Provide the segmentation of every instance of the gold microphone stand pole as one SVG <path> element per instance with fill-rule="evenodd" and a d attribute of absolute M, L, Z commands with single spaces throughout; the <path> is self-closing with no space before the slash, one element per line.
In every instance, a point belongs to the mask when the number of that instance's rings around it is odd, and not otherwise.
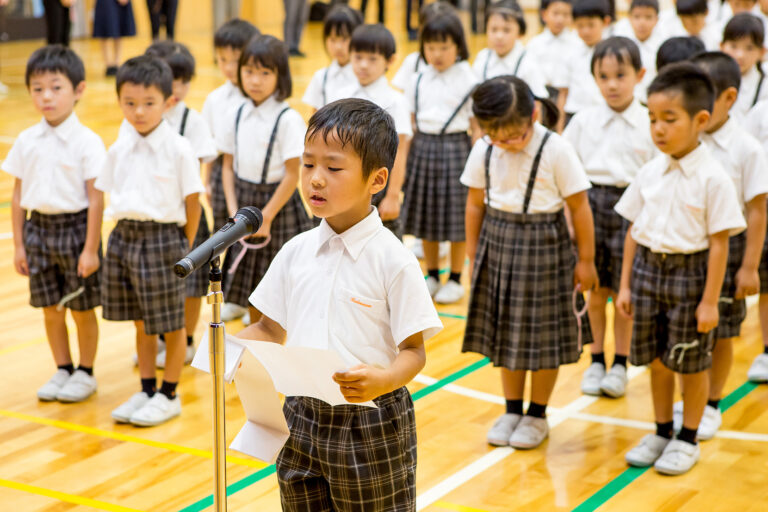
<path fill-rule="evenodd" d="M 224 375 L 225 371 L 225 326 L 221 319 L 221 307 L 223 302 L 222 281 L 222 272 L 220 266 L 220 261 L 218 257 L 212 260 L 209 276 L 210 282 L 210 291 L 207 296 L 207 303 L 212 306 L 212 318 L 209 327 L 209 361 L 213 383 L 213 454 L 215 487 L 214 494 L 214 508 L 216 512 L 226 512 L 227 508 L 226 479 L 226 452 Z"/>

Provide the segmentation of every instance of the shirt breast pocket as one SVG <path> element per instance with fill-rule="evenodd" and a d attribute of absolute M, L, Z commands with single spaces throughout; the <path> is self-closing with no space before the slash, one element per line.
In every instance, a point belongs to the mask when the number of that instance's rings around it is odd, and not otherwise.
<path fill-rule="evenodd" d="M 165 201 L 174 201 L 177 196 L 178 186 L 176 176 L 162 171 L 153 172 L 153 180 L 152 187 L 154 196 L 159 199 Z"/>
<path fill-rule="evenodd" d="M 333 331 L 340 339 L 352 344 L 360 343 L 369 344 L 368 340 L 377 341 L 381 339 L 380 333 L 389 323 L 389 313 L 386 301 L 369 297 L 347 288 L 336 289 L 334 296 L 335 300 L 335 318 L 333 324 Z"/>

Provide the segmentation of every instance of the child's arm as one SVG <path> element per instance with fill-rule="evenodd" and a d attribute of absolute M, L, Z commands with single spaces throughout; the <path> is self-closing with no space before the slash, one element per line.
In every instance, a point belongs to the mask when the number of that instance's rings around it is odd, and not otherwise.
<path fill-rule="evenodd" d="M 283 344 L 286 337 L 286 332 L 279 323 L 275 321 L 263 314 L 261 314 L 260 320 L 257 322 L 248 326 L 237 333 L 236 337 L 246 340 L 256 340 Z"/>
<path fill-rule="evenodd" d="M 631 236 L 632 223 L 630 223 L 625 239 L 624 244 L 620 284 L 620 288 L 616 303 L 616 309 L 626 318 L 632 318 L 631 289 L 631 277 L 634 258 L 636 253 L 637 245 L 636 241 Z"/>
<path fill-rule="evenodd" d="M 203 164 L 202 176 L 202 180 L 205 188 L 205 194 L 207 202 L 211 207 L 212 193 L 212 188 L 211 179 L 213 166 L 215 165 L 215 160 Z"/>
<path fill-rule="evenodd" d="M 13 191 L 11 208 L 12 228 L 14 244 L 14 265 L 17 272 L 22 275 L 29 276 L 29 270 L 23 240 L 23 230 L 26 217 L 26 210 L 22 209 L 20 204 L 21 198 L 21 190 L 22 182 L 20 178 L 15 178 Z"/>
<path fill-rule="evenodd" d="M 378 208 L 382 220 L 390 220 L 397 219 L 400 214 L 400 196 L 405 178 L 407 157 L 410 145 L 410 138 L 406 135 L 400 133 L 398 148 L 389 181 L 386 195 L 382 200 Z"/>
<path fill-rule="evenodd" d="M 564 106 L 565 106 L 569 90 L 566 86 L 563 88 L 559 88 L 559 91 L 557 101 L 557 106 L 559 114 L 558 124 L 557 122 L 556 129 L 557 133 L 562 133 L 564 129 L 565 125 L 565 115 Z"/>
<path fill-rule="evenodd" d="M 222 184 L 226 202 L 227 209 L 230 213 L 230 217 L 234 217 L 238 207 L 235 186 L 235 175 L 233 169 L 233 155 L 224 152 L 222 166 Z"/>
<path fill-rule="evenodd" d="M 477 248 L 480 233 L 485 213 L 484 190 L 477 188 L 469 188 L 468 193 L 465 214 L 466 250 L 469 260 L 469 274 L 471 280 Z"/>
<path fill-rule="evenodd" d="M 77 272 L 80 277 L 86 278 L 98 270 L 100 264 L 99 259 L 99 252 L 101 241 L 101 234 L 104 204 L 103 192 L 95 188 L 95 178 L 86 181 L 86 187 L 89 205 L 87 215 L 87 223 L 86 240 L 81 254 L 78 261 Z"/>
<path fill-rule="evenodd" d="M 725 230 L 709 236 L 709 250 L 705 288 L 700 302 L 696 310 L 697 328 L 699 332 L 706 333 L 717 327 L 719 319 L 718 303 L 726 270 L 728 252 L 729 232 Z"/>
<path fill-rule="evenodd" d="M 741 299 L 747 296 L 756 294 L 760 292 L 760 281 L 758 272 L 766 231 L 766 194 L 759 194 L 746 204 L 746 215 L 747 225 L 745 253 L 740 267 L 735 276 L 736 291 L 734 295 L 734 299 Z"/>
<path fill-rule="evenodd" d="M 262 210 L 263 220 L 261 227 L 253 236 L 265 237 L 269 236 L 272 221 L 287 202 L 298 186 L 300 158 L 292 158 L 285 161 L 285 174 L 273 195 Z"/>
<path fill-rule="evenodd" d="M 189 243 L 190 248 L 193 246 L 202 213 L 198 193 L 193 193 L 185 197 L 186 223 L 184 227 L 184 231 Z"/>
<path fill-rule="evenodd" d="M 426 359 L 422 333 L 420 332 L 405 339 L 399 346 L 399 352 L 392 364 L 389 368 L 383 369 L 365 365 L 358 365 L 345 372 L 338 372 L 333 375 L 333 379 L 340 387 L 342 393 L 349 402 L 356 403 L 368 401 L 402 387 L 412 380 L 424 367 Z"/>
<path fill-rule="evenodd" d="M 594 235 L 594 227 L 592 213 L 590 208 L 586 190 L 564 198 L 571 214 L 575 234 L 578 259 L 574 272 L 574 286 L 579 288 L 583 293 L 599 286 L 594 259 L 595 248 Z"/>

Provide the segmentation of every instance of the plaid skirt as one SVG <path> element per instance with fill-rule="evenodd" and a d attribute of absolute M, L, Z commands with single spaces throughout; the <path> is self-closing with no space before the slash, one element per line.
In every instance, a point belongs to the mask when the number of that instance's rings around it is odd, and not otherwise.
<path fill-rule="evenodd" d="M 573 276 L 576 260 L 563 212 L 527 215 L 505 212 L 487 208 L 480 235 L 473 273 L 467 323 L 462 348 L 463 352 L 477 352 L 489 357 L 494 366 L 501 366 L 511 370 L 530 370 L 555 369 L 562 365 L 577 362 L 583 349 L 579 344 L 579 326 L 573 310 Z M 587 316 L 582 318 L 581 337 L 583 344 L 591 343 L 592 337 Z M 576 306 L 583 309 L 584 298 L 579 294 Z"/>
<path fill-rule="evenodd" d="M 625 189 L 611 186 L 594 185 L 588 192 L 589 203 L 593 215 L 595 236 L 595 262 L 601 287 L 613 289 L 614 293 L 618 293 L 620 285 L 623 256 L 624 243 L 628 228 L 630 223 L 618 214 L 613 208 L 621 197 Z"/>
<path fill-rule="evenodd" d="M 464 221 L 467 193 L 467 189 L 459 182 L 471 147 L 470 137 L 464 132 L 441 135 L 418 133 L 414 135 L 408 157 L 404 201 L 401 213 L 404 232 L 429 241 L 445 241 L 460 242 L 465 240 L 465 228 Z"/>
<path fill-rule="evenodd" d="M 224 281 L 224 295 L 226 302 L 237 304 L 243 307 L 249 307 L 248 299 L 266 272 L 270 264 L 283 245 L 294 236 L 311 228 L 312 223 L 301 201 L 298 191 L 295 191 L 271 223 L 271 241 L 266 247 L 256 250 L 248 250 L 236 268 L 235 273 L 229 274 L 229 270 L 241 251 L 246 250 L 239 242 L 228 249 L 223 268 L 227 276 Z M 261 209 L 265 206 L 276 190 L 278 183 L 258 184 L 236 178 L 236 188 L 238 205 L 250 205 Z M 259 239 L 248 239 L 248 243 L 258 243 Z"/>
<path fill-rule="evenodd" d="M 766 236 L 761 257 L 759 266 L 760 288 L 760 294 L 768 294 L 768 236 Z"/>
<path fill-rule="evenodd" d="M 210 199 L 213 218 L 213 230 L 216 231 L 225 225 L 229 217 L 229 213 L 227 208 L 222 179 L 222 170 L 223 156 L 219 155 L 214 162 L 212 168 L 210 177 L 211 197 Z"/>
<path fill-rule="evenodd" d="M 173 265 L 189 251 L 188 242 L 181 227 L 174 223 L 163 223 L 122 219 L 110 233 L 103 269 L 102 301 L 104 318 L 113 321 L 143 320 L 146 334 L 151 335 L 175 331 L 185 326 L 184 306 L 185 298 L 185 283 L 174 274 Z"/>
<path fill-rule="evenodd" d="M 746 247 L 746 234 L 742 233 L 729 238 L 729 250 L 727 266 L 719 301 L 719 321 L 716 331 L 715 339 L 733 338 L 740 335 L 740 328 L 747 315 L 746 299 L 734 299 L 736 288 L 735 277 L 742 263 Z"/>
<path fill-rule="evenodd" d="M 711 355 L 715 330 L 705 334 L 698 332 L 695 313 L 704 291 L 708 264 L 708 250 L 692 254 L 672 254 L 654 253 L 644 246 L 638 245 L 632 268 L 631 293 L 634 312 L 630 362 L 636 366 L 648 365 L 658 357 L 666 367 L 677 373 L 696 373 L 711 368 Z"/>
<path fill-rule="evenodd" d="M 291 434 L 279 455 L 276 464 L 283 511 L 297 512 L 352 511 L 408 512 L 416 510 L 415 475 L 417 451 L 415 418 L 412 400 L 407 388 L 403 387 L 375 399 L 378 409 L 352 405 L 332 406 L 317 399 L 306 397 L 287 397 L 283 409 Z"/>
<path fill-rule="evenodd" d="M 186 277 L 185 281 L 186 297 L 190 298 L 197 297 L 202 297 L 207 296 L 210 282 L 209 278 L 210 264 L 205 264 L 195 271 L 190 275 Z M 211 233 L 205 213 L 201 205 L 201 216 L 197 232 L 192 247 L 196 248 L 210 238 Z"/>
<path fill-rule="evenodd" d="M 76 291 L 82 285 L 86 291 L 66 302 L 66 307 L 76 311 L 88 311 L 100 305 L 100 281 L 101 267 L 85 279 L 80 278 L 77 273 L 78 262 L 86 241 L 87 227 L 87 209 L 76 213 L 48 215 L 33 211 L 29 219 L 25 221 L 23 231 L 23 241 L 29 270 L 30 304 L 34 307 L 47 307 L 57 305 L 63 297 Z M 99 246 L 98 256 L 102 258 L 102 250 Z"/>

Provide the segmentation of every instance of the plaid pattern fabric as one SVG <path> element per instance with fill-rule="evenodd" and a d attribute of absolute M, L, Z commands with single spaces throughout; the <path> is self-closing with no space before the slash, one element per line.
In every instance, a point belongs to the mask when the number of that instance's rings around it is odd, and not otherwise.
<path fill-rule="evenodd" d="M 464 221 L 467 193 L 467 189 L 459 182 L 472 144 L 467 133 L 457 133 L 441 135 L 415 133 L 407 161 L 407 172 L 404 201 L 401 213 L 404 232 L 429 241 L 449 241 L 460 242 L 465 240 L 465 228 Z"/>
<path fill-rule="evenodd" d="M 205 264 L 184 279 L 186 297 L 203 297 L 208 294 L 209 284 L 209 278 L 210 264 Z M 201 215 L 199 224 L 193 244 L 194 248 L 199 246 L 210 238 L 211 233 L 205 213 L 201 205 Z"/>
<path fill-rule="evenodd" d="M 735 276 L 741 266 L 746 248 L 746 234 L 742 233 L 729 238 L 729 250 L 727 266 L 719 303 L 719 322 L 716 332 L 715 339 L 722 339 L 740 336 L 740 328 L 747 315 L 746 299 L 733 299 L 736 289 Z"/>
<path fill-rule="evenodd" d="M 561 365 L 577 362 L 581 352 L 578 339 L 578 327 L 572 304 L 573 274 L 576 261 L 563 212 L 525 215 L 486 208 L 474 266 L 467 324 L 462 348 L 463 352 L 477 352 L 490 358 L 493 364 L 513 370 L 528 370 L 555 369 Z M 588 319 L 585 315 L 582 322 L 582 339 L 584 344 L 592 342 Z M 583 308 L 583 297 L 579 296 L 577 306 Z"/>
<path fill-rule="evenodd" d="M 274 219 L 271 225 L 271 241 L 266 247 L 256 250 L 248 250 L 233 274 L 228 274 L 230 266 L 244 248 L 238 242 L 228 250 L 224 264 L 224 271 L 228 276 L 224 281 L 224 296 L 226 301 L 247 308 L 249 304 L 248 299 L 266 272 L 270 264 L 282 246 L 294 236 L 311 228 L 312 223 L 301 201 L 298 191 L 295 192 Z M 258 184 L 235 178 L 238 205 L 251 205 L 262 209 L 272 196 L 279 183 Z M 258 243 L 255 239 L 250 243 Z"/>
<path fill-rule="evenodd" d="M 614 207 L 624 192 L 623 188 L 608 186 L 595 185 L 587 191 L 588 197 L 594 220 L 595 240 L 595 262 L 601 287 L 610 288 L 616 293 L 618 293 L 620 285 L 624 243 L 629 224 L 630 223 L 615 211 Z"/>
<path fill-rule="evenodd" d="M 679 373 L 696 373 L 711 368 L 711 354 L 714 337 L 714 330 L 706 334 L 698 333 L 695 313 L 705 288 L 708 259 L 708 250 L 692 254 L 668 254 L 654 253 L 645 247 L 638 245 L 632 271 L 631 287 L 634 316 L 632 340 L 630 354 L 630 362 L 637 366 L 649 364 L 658 357 L 667 368 Z"/>
<path fill-rule="evenodd" d="M 219 155 L 215 161 L 212 168 L 210 177 L 211 187 L 211 205 L 214 225 L 213 226 L 214 231 L 216 231 L 225 225 L 229 217 L 229 213 L 227 208 L 222 179 L 222 170 L 223 156 Z"/>
<path fill-rule="evenodd" d="M 67 302 L 66 307 L 76 311 L 87 311 L 100 305 L 100 268 L 86 279 L 81 279 L 77 274 L 78 261 L 85 244 L 87 231 L 87 209 L 79 212 L 54 215 L 46 215 L 33 211 L 29 219 L 25 221 L 23 231 L 23 241 L 29 269 L 30 303 L 33 307 L 44 307 L 55 306 L 65 295 L 75 292 L 81 285 L 85 286 L 85 292 Z M 101 246 L 98 253 L 101 259 Z"/>
<path fill-rule="evenodd" d="M 182 228 L 174 223 L 160 223 L 149 221 L 124 220 L 119 221 L 110 235 L 104 261 L 102 294 L 103 314 L 105 319 L 114 321 L 143 320 L 146 334 L 150 335 L 171 332 L 184 327 L 185 283 L 174 274 L 173 265 L 185 255 L 189 247 Z"/>
<path fill-rule="evenodd" d="M 417 454 L 415 418 L 412 399 L 404 387 L 375 399 L 378 409 L 352 405 L 332 406 L 319 400 L 307 397 L 287 397 L 283 408 L 290 431 L 290 436 L 278 457 L 276 465 L 283 512 L 362 511 L 403 512 L 416 511 L 415 475 Z"/>
<path fill-rule="evenodd" d="M 768 235 L 764 243 L 764 244 L 759 266 L 760 286 L 760 293 L 763 294 L 768 293 Z"/>

